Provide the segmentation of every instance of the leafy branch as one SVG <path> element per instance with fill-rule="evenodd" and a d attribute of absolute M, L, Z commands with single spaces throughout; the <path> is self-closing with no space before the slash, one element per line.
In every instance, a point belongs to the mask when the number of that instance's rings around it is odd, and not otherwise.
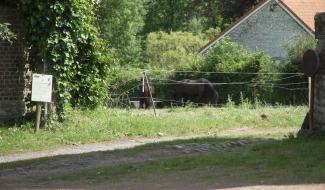
<path fill-rule="evenodd" d="M 17 38 L 15 34 L 11 31 L 9 27 L 11 25 L 8 23 L 0 23 L 0 40 L 2 40 L 12 43 L 14 39 L 15 40 Z"/>

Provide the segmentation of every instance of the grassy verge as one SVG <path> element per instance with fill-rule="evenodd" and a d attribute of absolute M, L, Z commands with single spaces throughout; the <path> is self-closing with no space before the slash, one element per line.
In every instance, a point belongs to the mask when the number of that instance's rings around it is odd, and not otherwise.
<path fill-rule="evenodd" d="M 226 186 L 249 184 L 251 185 L 268 184 L 274 185 L 279 184 L 325 183 L 325 159 L 324 161 L 325 153 L 323 150 L 325 143 L 324 139 L 320 138 L 314 138 L 312 139 L 288 139 L 270 143 L 251 146 L 234 152 L 221 152 L 204 155 L 191 156 L 162 160 L 150 161 L 139 164 L 133 164 L 110 167 L 104 167 L 78 172 L 72 175 L 60 177 L 64 181 L 87 181 L 87 183 L 96 183 L 117 184 L 128 187 L 132 183 L 125 179 L 132 179 L 134 183 L 164 183 L 161 179 L 166 179 L 170 184 L 177 183 L 191 184 L 202 183 L 213 183 L 215 184 L 222 183 Z"/>
<path fill-rule="evenodd" d="M 64 122 L 51 128 L 43 129 L 37 134 L 33 133 L 32 123 L 28 123 L 22 126 L 8 127 L 4 126 L 0 128 L 0 154 L 4 154 L 38 150 L 66 145 L 90 143 L 123 139 L 129 138 L 166 136 L 219 135 L 231 134 L 233 137 L 246 135 L 249 130 L 259 131 L 263 134 L 273 131 L 272 135 L 283 135 L 282 129 L 297 129 L 301 124 L 307 109 L 306 107 L 262 107 L 254 109 L 250 109 L 245 107 L 237 108 L 210 108 L 175 108 L 158 110 L 158 117 L 154 117 L 152 110 L 135 110 L 107 109 L 103 108 L 95 110 L 71 111 Z M 268 117 L 262 119 L 260 114 L 264 114 Z"/>

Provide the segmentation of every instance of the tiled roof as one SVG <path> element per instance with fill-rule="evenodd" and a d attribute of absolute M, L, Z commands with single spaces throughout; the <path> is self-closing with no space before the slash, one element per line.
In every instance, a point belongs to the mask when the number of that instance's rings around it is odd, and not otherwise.
<path fill-rule="evenodd" d="M 325 12 L 325 0 L 281 0 L 283 4 L 309 28 L 314 32 L 315 30 L 314 21 L 314 17 L 317 12 Z"/>
<path fill-rule="evenodd" d="M 301 25 L 307 30 L 311 33 L 315 32 L 314 20 L 314 16 L 315 16 L 317 12 L 325 12 L 325 0 L 278 0 L 278 1 L 282 7 L 290 13 L 292 17 L 294 17 L 298 22 Z M 209 49 L 212 45 L 216 43 L 216 41 L 222 37 L 238 25 L 239 23 L 247 18 L 257 10 L 264 5 L 270 1 L 271 0 L 261 0 L 261 2 L 253 9 L 248 12 L 222 32 L 215 38 L 202 47 L 199 52 L 203 53 Z"/>

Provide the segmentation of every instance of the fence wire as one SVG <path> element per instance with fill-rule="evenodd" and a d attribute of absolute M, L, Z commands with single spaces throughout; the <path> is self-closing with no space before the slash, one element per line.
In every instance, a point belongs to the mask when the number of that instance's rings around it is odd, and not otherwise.
<path fill-rule="evenodd" d="M 250 88 L 269 88 L 280 89 L 292 92 L 299 91 L 308 91 L 308 88 L 304 87 L 309 83 L 307 82 L 298 82 L 278 83 L 279 81 L 283 81 L 300 77 L 304 75 L 303 73 L 263 73 L 241 72 L 214 72 L 192 71 L 170 70 L 163 70 L 151 69 L 147 70 L 143 69 L 139 69 L 139 80 L 142 75 L 142 72 L 146 72 L 150 74 L 149 81 L 150 84 L 155 86 L 166 85 L 193 84 L 194 85 L 209 84 L 217 86 L 215 87 L 228 85 L 231 86 L 240 86 L 244 85 Z M 286 77 L 284 77 L 266 80 L 260 81 L 256 80 L 246 81 L 224 82 L 219 82 L 199 83 L 191 82 L 189 83 L 171 79 L 167 79 L 152 77 L 155 73 L 153 72 L 179 73 L 190 73 L 213 74 L 225 74 L 252 75 L 282 75 Z M 134 100 L 138 100 L 145 97 L 128 96 L 131 94 L 140 86 L 137 84 L 121 92 L 111 94 L 111 102 L 115 102 L 116 105 L 130 106 L 130 101 Z M 135 79 L 130 79 L 128 80 L 124 80 L 123 82 L 112 85 L 109 88 L 117 90 L 131 82 L 135 82 Z M 170 103 L 181 104 L 185 103 L 178 100 L 170 99 L 154 98 L 155 101 L 169 102 Z M 211 104 L 191 102 L 191 104 L 196 105 L 206 105 L 219 106 L 224 104 Z M 119 68 L 119 70 L 131 70 L 126 68 Z"/>

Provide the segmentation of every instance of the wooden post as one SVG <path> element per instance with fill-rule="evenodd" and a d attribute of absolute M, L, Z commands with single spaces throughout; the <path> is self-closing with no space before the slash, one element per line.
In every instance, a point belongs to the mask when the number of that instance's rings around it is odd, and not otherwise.
<path fill-rule="evenodd" d="M 152 104 L 154 111 L 155 116 L 157 116 L 156 112 L 155 105 L 152 94 L 148 79 L 147 74 L 146 76 L 146 72 L 144 72 L 144 77 L 146 80 L 146 81 L 148 88 L 150 96 L 152 103 Z"/>
<path fill-rule="evenodd" d="M 40 125 L 41 113 L 41 103 L 39 102 L 37 102 L 36 110 L 36 114 L 35 127 L 35 132 L 37 133 L 39 130 Z"/>
<path fill-rule="evenodd" d="M 311 77 L 310 78 L 310 99 L 309 103 L 310 101 L 309 110 L 310 108 L 309 113 L 309 127 L 311 130 L 314 129 L 314 106 L 315 92 L 314 94 L 315 90 L 315 76 Z"/>
<path fill-rule="evenodd" d="M 48 115 L 49 109 L 48 111 L 49 103 L 45 102 L 44 103 L 44 113 L 45 123 L 46 125 L 49 118 Z M 44 59 L 43 64 L 43 73 L 46 74 L 47 74 L 48 69 L 48 65 L 46 61 Z"/>

